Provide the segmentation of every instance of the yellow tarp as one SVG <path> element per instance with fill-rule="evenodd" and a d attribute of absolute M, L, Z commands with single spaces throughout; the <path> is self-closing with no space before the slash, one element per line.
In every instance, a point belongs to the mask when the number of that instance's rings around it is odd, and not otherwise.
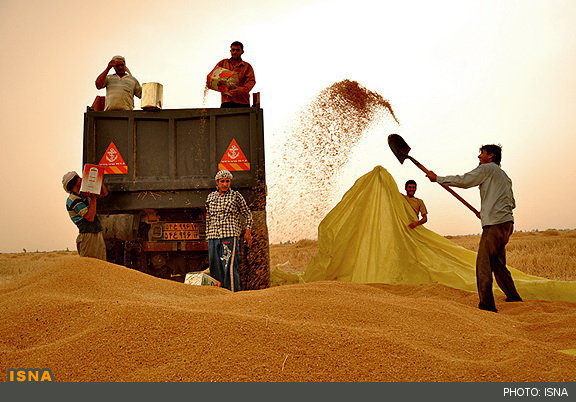
<path fill-rule="evenodd" d="M 399 191 L 393 178 L 382 166 L 377 166 L 370 172 L 362 176 L 320 223 L 318 232 L 319 252 L 311 262 L 303 276 L 305 282 L 324 280 L 350 281 L 359 283 L 422 284 L 437 283 L 462 290 L 476 291 L 475 266 L 476 254 L 421 226 L 411 230 L 407 225 L 416 219 L 415 213 Z M 529 275 L 509 267 L 519 292 L 524 299 L 576 301 L 576 282 L 556 281 Z M 495 292 L 500 292 L 495 282 Z"/>

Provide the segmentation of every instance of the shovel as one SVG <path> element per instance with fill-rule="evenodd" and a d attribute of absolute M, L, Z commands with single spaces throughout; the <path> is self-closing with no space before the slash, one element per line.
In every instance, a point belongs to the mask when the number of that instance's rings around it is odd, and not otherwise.
<path fill-rule="evenodd" d="M 388 136 L 388 141 L 390 148 L 402 165 L 405 159 L 411 160 L 418 168 L 427 174 L 430 171 L 427 169 L 415 159 L 407 154 L 411 149 L 401 136 L 397 134 L 392 134 Z M 458 194 L 448 186 L 438 183 L 441 186 L 461 202 L 469 209 L 480 219 L 480 213 L 471 205 Z"/>

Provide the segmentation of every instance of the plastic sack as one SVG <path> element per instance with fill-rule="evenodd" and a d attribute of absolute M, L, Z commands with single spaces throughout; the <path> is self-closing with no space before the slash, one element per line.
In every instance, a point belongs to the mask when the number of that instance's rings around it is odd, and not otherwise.
<path fill-rule="evenodd" d="M 418 218 L 401 193 L 391 175 L 382 166 L 377 166 L 370 172 L 359 178 L 352 188 L 348 190 L 341 200 L 327 215 L 319 225 L 318 234 L 319 253 L 312 260 L 303 276 L 305 282 L 327 280 L 348 281 L 360 283 L 376 283 L 412 285 L 437 283 L 458 289 L 476 292 L 475 260 L 477 254 L 460 246 L 422 226 L 411 229 L 407 226 Z M 576 301 L 576 281 L 556 281 L 529 275 L 508 266 L 520 295 L 525 299 Z M 495 281 L 495 292 L 502 294 Z"/>
<path fill-rule="evenodd" d="M 220 67 L 216 67 L 208 74 L 208 87 L 216 91 L 225 93 L 234 87 L 238 86 L 239 80 L 238 74 L 236 72 Z"/>
<path fill-rule="evenodd" d="M 208 275 L 203 272 L 191 272 L 186 274 L 184 282 L 185 284 L 199 286 L 221 286 L 215 279 Z"/>

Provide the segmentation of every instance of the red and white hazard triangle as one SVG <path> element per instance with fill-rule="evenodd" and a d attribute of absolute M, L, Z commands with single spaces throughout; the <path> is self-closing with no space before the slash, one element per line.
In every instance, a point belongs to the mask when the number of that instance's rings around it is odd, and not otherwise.
<path fill-rule="evenodd" d="M 245 155 L 237 143 L 235 139 L 232 139 L 218 166 L 218 170 L 241 171 L 250 171 L 250 164 Z"/>
<path fill-rule="evenodd" d="M 115 142 L 111 142 L 99 163 L 99 165 L 104 167 L 104 174 L 128 174 L 128 168 L 120 153 L 114 143 Z"/>

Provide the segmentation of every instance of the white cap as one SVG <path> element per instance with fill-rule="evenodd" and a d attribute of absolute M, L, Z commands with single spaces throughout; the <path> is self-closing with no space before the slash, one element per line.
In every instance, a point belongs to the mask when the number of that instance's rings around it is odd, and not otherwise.
<path fill-rule="evenodd" d="M 79 176 L 75 171 L 72 171 L 65 174 L 62 179 L 62 182 L 64 190 L 69 193 L 70 192 L 67 187 L 71 180 L 72 180 L 76 177 L 80 177 Z"/>
<path fill-rule="evenodd" d="M 232 180 L 233 178 L 232 174 L 227 170 L 222 170 L 218 171 L 215 177 L 215 180 L 223 179 L 226 178 Z"/>

